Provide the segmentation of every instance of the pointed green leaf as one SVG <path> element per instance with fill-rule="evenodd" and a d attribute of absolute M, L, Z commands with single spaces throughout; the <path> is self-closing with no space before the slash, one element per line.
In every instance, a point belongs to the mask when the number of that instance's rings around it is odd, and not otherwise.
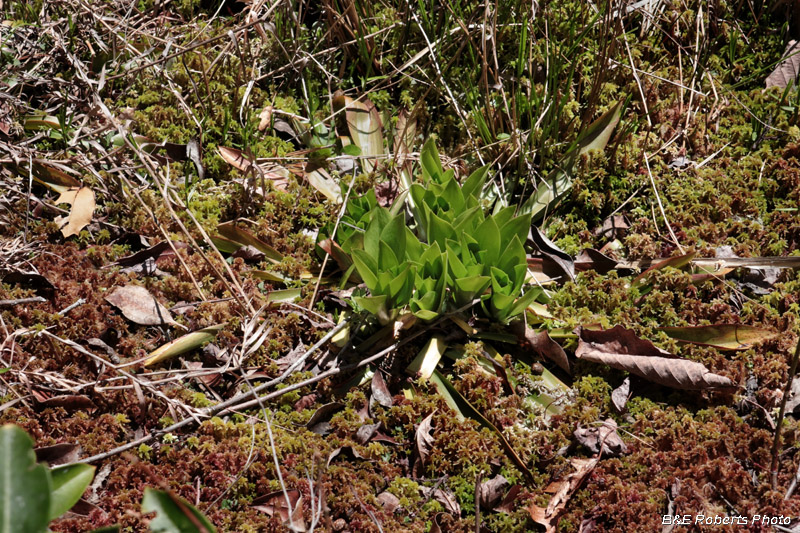
<path fill-rule="evenodd" d="M 485 264 L 495 264 L 499 258 L 501 242 L 501 236 L 500 231 L 493 217 L 487 217 L 478 227 L 474 232 L 474 236 L 480 246 L 482 253 L 482 259 Z"/>
<path fill-rule="evenodd" d="M 477 201 L 479 197 L 488 175 L 489 166 L 487 165 L 476 170 L 467 178 L 462 187 L 462 193 L 465 199 L 470 197 Z"/>
<path fill-rule="evenodd" d="M 95 467 L 85 464 L 70 464 L 51 469 L 52 489 L 49 516 L 50 521 L 69 511 L 82 496 L 84 492 L 91 482 L 94 476 Z"/>
<path fill-rule="evenodd" d="M 11 424 L 0 427 L 0 530 L 4 533 L 37 533 L 46 531 L 49 520 L 48 512 L 51 500 L 51 479 L 48 469 L 43 465 L 37 464 L 31 437 L 21 428 Z"/>
<path fill-rule="evenodd" d="M 363 250 L 353 250 L 352 255 L 353 262 L 360 277 L 371 291 L 377 290 L 378 284 L 378 276 L 377 278 L 378 266 L 377 261 L 371 256 Z"/>
<path fill-rule="evenodd" d="M 156 516 L 150 523 L 151 531 L 161 533 L 214 533 L 216 530 L 209 520 L 193 506 L 184 500 L 173 494 L 163 491 L 156 490 L 151 488 L 146 488 L 141 506 L 144 513 L 156 512 Z"/>

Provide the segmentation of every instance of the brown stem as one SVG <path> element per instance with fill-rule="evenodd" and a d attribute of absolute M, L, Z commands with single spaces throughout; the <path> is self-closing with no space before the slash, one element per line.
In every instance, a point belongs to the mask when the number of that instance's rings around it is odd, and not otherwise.
<path fill-rule="evenodd" d="M 788 378 L 785 387 L 776 424 L 775 434 L 772 447 L 771 478 L 771 486 L 774 491 L 777 487 L 778 477 L 778 466 L 780 452 L 782 423 L 785 415 L 786 404 L 791 391 L 793 381 L 797 371 L 798 361 L 800 358 L 800 339 L 799 337 L 791 364 Z"/>

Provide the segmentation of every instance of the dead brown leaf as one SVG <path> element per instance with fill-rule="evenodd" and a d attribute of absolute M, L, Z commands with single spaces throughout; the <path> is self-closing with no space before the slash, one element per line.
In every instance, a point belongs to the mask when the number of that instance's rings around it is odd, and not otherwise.
<path fill-rule="evenodd" d="M 70 214 L 66 217 L 57 217 L 56 222 L 63 225 L 61 231 L 63 236 L 66 237 L 79 234 L 81 230 L 91 222 L 95 206 L 95 195 L 91 188 L 86 187 L 82 187 L 78 189 L 70 189 L 62 193 L 60 197 L 56 200 L 56 204 L 61 203 L 66 203 L 71 204 Z"/>
<path fill-rule="evenodd" d="M 792 40 L 787 43 L 785 51 L 780 61 L 774 70 L 766 79 L 766 88 L 778 87 L 783 89 L 796 80 L 800 71 L 800 41 Z"/>
<path fill-rule="evenodd" d="M 393 399 L 383 378 L 381 372 L 376 371 L 372 378 L 371 385 L 372 398 L 379 404 L 384 407 L 388 408 L 393 405 Z"/>
<path fill-rule="evenodd" d="M 502 502 L 505 493 L 509 486 L 509 481 L 503 476 L 498 474 L 494 477 L 481 483 L 479 489 L 479 501 L 481 509 L 492 510 Z"/>
<path fill-rule="evenodd" d="M 432 435 L 432 418 L 434 414 L 433 412 L 420 422 L 415 433 L 415 450 L 417 458 L 412 469 L 412 474 L 416 477 L 422 477 L 422 468 L 426 462 L 429 456 L 434 443 L 434 439 Z"/>
<path fill-rule="evenodd" d="M 559 344 L 550 337 L 547 331 L 539 331 L 526 328 L 525 338 L 530 344 L 533 350 L 543 359 L 547 359 L 552 361 L 566 372 L 571 374 L 571 369 L 567 354 Z"/>
<path fill-rule="evenodd" d="M 630 378 L 627 376 L 621 385 L 613 390 L 611 396 L 613 406 L 618 413 L 622 413 L 626 410 L 626 406 L 630 393 Z"/>
<path fill-rule="evenodd" d="M 574 436 L 577 441 L 595 454 L 600 453 L 604 456 L 611 457 L 617 457 L 628 452 L 628 448 L 616 432 L 617 425 L 614 420 L 610 418 L 602 422 L 600 426 L 588 428 L 583 428 L 579 426 L 574 432 Z"/>
<path fill-rule="evenodd" d="M 539 507 L 534 504 L 530 504 L 529 511 L 532 520 L 546 527 L 546 533 L 556 533 L 559 516 L 563 513 L 569 500 L 598 462 L 598 458 L 588 459 L 573 458 L 570 462 L 576 470 L 564 480 L 552 483 L 546 490 L 554 494 L 546 508 Z"/>
<path fill-rule="evenodd" d="M 168 309 L 161 304 L 144 287 L 136 285 L 127 285 L 115 289 L 112 293 L 105 297 L 106 301 L 120 310 L 126 318 L 139 325 L 154 326 L 167 324 L 179 326 L 173 319 Z"/>
<path fill-rule="evenodd" d="M 579 344 L 575 354 L 578 358 L 597 363 L 605 364 L 613 368 L 626 371 L 662 385 L 679 389 L 694 390 L 713 388 L 734 387 L 734 383 L 728 378 L 711 372 L 701 363 L 678 358 L 667 352 L 658 348 L 649 341 L 638 337 L 632 331 L 620 326 L 608 330 L 594 331 L 583 328 L 578 329 Z"/>
<path fill-rule="evenodd" d="M 37 462 L 46 462 L 50 467 L 75 462 L 80 458 L 81 446 L 76 443 L 62 443 L 49 446 L 34 448 Z"/>

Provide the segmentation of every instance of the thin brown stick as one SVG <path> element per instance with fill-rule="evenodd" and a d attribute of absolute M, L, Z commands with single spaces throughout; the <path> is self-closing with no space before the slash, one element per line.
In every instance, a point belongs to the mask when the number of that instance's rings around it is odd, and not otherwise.
<path fill-rule="evenodd" d="M 791 363 L 788 377 L 784 389 L 779 412 L 776 422 L 775 434 L 772 447 L 772 459 L 770 471 L 771 473 L 771 486 L 774 491 L 777 488 L 780 448 L 782 440 L 782 423 L 785 417 L 786 405 L 791 391 L 792 383 L 796 374 L 798 363 L 800 359 L 800 337 L 799 337 Z"/>

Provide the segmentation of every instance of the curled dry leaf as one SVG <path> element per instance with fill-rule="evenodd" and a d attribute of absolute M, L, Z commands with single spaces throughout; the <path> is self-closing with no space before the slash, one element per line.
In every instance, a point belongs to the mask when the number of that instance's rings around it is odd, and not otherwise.
<path fill-rule="evenodd" d="M 252 503 L 251 507 L 270 516 L 279 516 L 284 524 L 290 526 L 290 530 L 298 532 L 302 531 L 306 531 L 306 527 L 302 512 L 303 508 L 303 498 L 300 492 L 295 489 L 290 489 L 286 491 L 277 491 L 255 498 Z"/>
<path fill-rule="evenodd" d="M 56 204 L 61 203 L 68 203 L 72 205 L 68 217 L 58 217 L 57 222 L 64 224 L 61 230 L 63 236 L 67 237 L 78 234 L 84 227 L 91 223 L 92 218 L 95 207 L 95 194 L 89 187 L 82 187 L 78 189 L 72 189 L 62 192 L 61 196 L 56 200 Z"/>
<path fill-rule="evenodd" d="M 64 464 L 76 462 L 79 458 L 81 450 L 81 446 L 76 443 L 62 443 L 49 446 L 34 448 L 37 462 L 46 462 L 50 467 Z"/>
<path fill-rule="evenodd" d="M 182 242 L 173 241 L 171 247 L 168 241 L 162 241 L 148 248 L 139 251 L 131 255 L 121 258 L 111 265 L 121 266 L 123 272 L 127 272 L 145 275 L 146 276 L 164 274 L 158 267 L 158 263 L 175 256 L 175 250 L 188 247 L 188 245 Z"/>
<path fill-rule="evenodd" d="M 604 456 L 609 457 L 617 457 L 628 452 L 627 446 L 625 444 L 616 432 L 617 425 L 614 420 L 610 418 L 602 422 L 600 426 L 588 428 L 579 427 L 575 430 L 574 435 L 575 439 L 593 453 L 600 453 Z"/>
<path fill-rule="evenodd" d="M 179 326 L 173 319 L 168 309 L 161 304 L 144 287 L 136 285 L 127 285 L 115 289 L 112 293 L 105 297 L 106 301 L 120 310 L 126 318 L 139 325 L 151 326 L 168 324 Z"/>
<path fill-rule="evenodd" d="M 494 477 L 481 483 L 479 489 L 479 501 L 481 509 L 492 510 L 502 502 L 505 493 L 509 486 L 509 481 L 503 476 L 498 474 Z"/>
<path fill-rule="evenodd" d="M 306 428 L 315 433 L 321 435 L 325 435 L 331 432 L 330 420 L 334 414 L 344 408 L 344 404 L 337 402 L 332 402 L 322 406 L 316 410 L 306 425 Z"/>
<path fill-rule="evenodd" d="M 617 267 L 618 262 L 597 250 L 590 248 L 583 249 L 574 261 L 576 271 L 580 271 L 593 270 L 600 274 L 605 274 Z"/>
<path fill-rule="evenodd" d="M 554 494 L 546 508 L 541 508 L 532 503 L 529 509 L 530 517 L 536 522 L 545 526 L 547 533 L 556 533 L 559 517 L 565 509 L 569 500 L 598 462 L 598 458 L 588 459 L 573 458 L 570 462 L 576 470 L 565 479 L 553 483 L 545 490 Z"/>
<path fill-rule="evenodd" d="M 575 279 L 575 266 L 571 256 L 560 249 L 541 232 L 536 226 L 532 226 L 528 237 L 533 241 L 543 259 L 543 263 L 542 268 L 543 272 L 551 278 L 560 278 L 562 281 Z"/>
<path fill-rule="evenodd" d="M 425 498 L 432 498 L 441 503 L 445 510 L 451 514 L 458 516 L 461 512 L 461 509 L 456 497 L 451 491 L 439 488 L 420 487 L 420 491 Z"/>
<path fill-rule="evenodd" d="M 412 469 L 412 474 L 416 477 L 423 477 L 423 472 L 422 468 L 426 462 L 430 454 L 434 444 L 434 439 L 432 435 L 432 420 L 434 413 L 432 412 L 420 423 L 415 432 L 415 452 L 417 457 Z"/>
<path fill-rule="evenodd" d="M 630 393 L 630 378 L 627 376 L 621 385 L 613 390 L 611 395 L 612 405 L 618 413 L 622 413 L 626 410 L 626 406 Z"/>
<path fill-rule="evenodd" d="M 650 381 L 666 386 L 680 389 L 697 390 L 715 388 L 736 387 L 729 378 L 712 373 L 701 363 L 678 358 L 665 351 L 658 348 L 649 341 L 638 337 L 632 331 L 619 326 L 608 330 L 593 331 L 582 328 L 578 329 L 579 344 L 575 354 L 578 358 L 597 363 L 605 364 L 616 369 L 627 371 Z"/>
<path fill-rule="evenodd" d="M 567 354 L 559 344 L 551 338 L 546 330 L 542 331 L 538 331 L 526 328 L 525 338 L 530 344 L 532 348 L 541 358 L 551 360 L 566 372 L 571 374 L 571 369 Z"/>
<path fill-rule="evenodd" d="M 365 444 L 371 440 L 373 436 L 375 436 L 381 423 L 375 423 L 373 424 L 365 424 L 360 427 L 357 431 L 353 439 L 353 440 L 359 444 Z"/>
<path fill-rule="evenodd" d="M 400 508 L 400 501 L 398 497 L 388 491 L 384 491 L 377 495 L 377 499 L 383 507 L 385 512 L 390 513 L 394 513 L 396 509 Z"/>
<path fill-rule="evenodd" d="M 371 385 L 372 398 L 379 404 L 384 407 L 388 408 L 393 405 L 393 399 L 383 378 L 381 372 L 376 371 L 372 378 Z"/>

